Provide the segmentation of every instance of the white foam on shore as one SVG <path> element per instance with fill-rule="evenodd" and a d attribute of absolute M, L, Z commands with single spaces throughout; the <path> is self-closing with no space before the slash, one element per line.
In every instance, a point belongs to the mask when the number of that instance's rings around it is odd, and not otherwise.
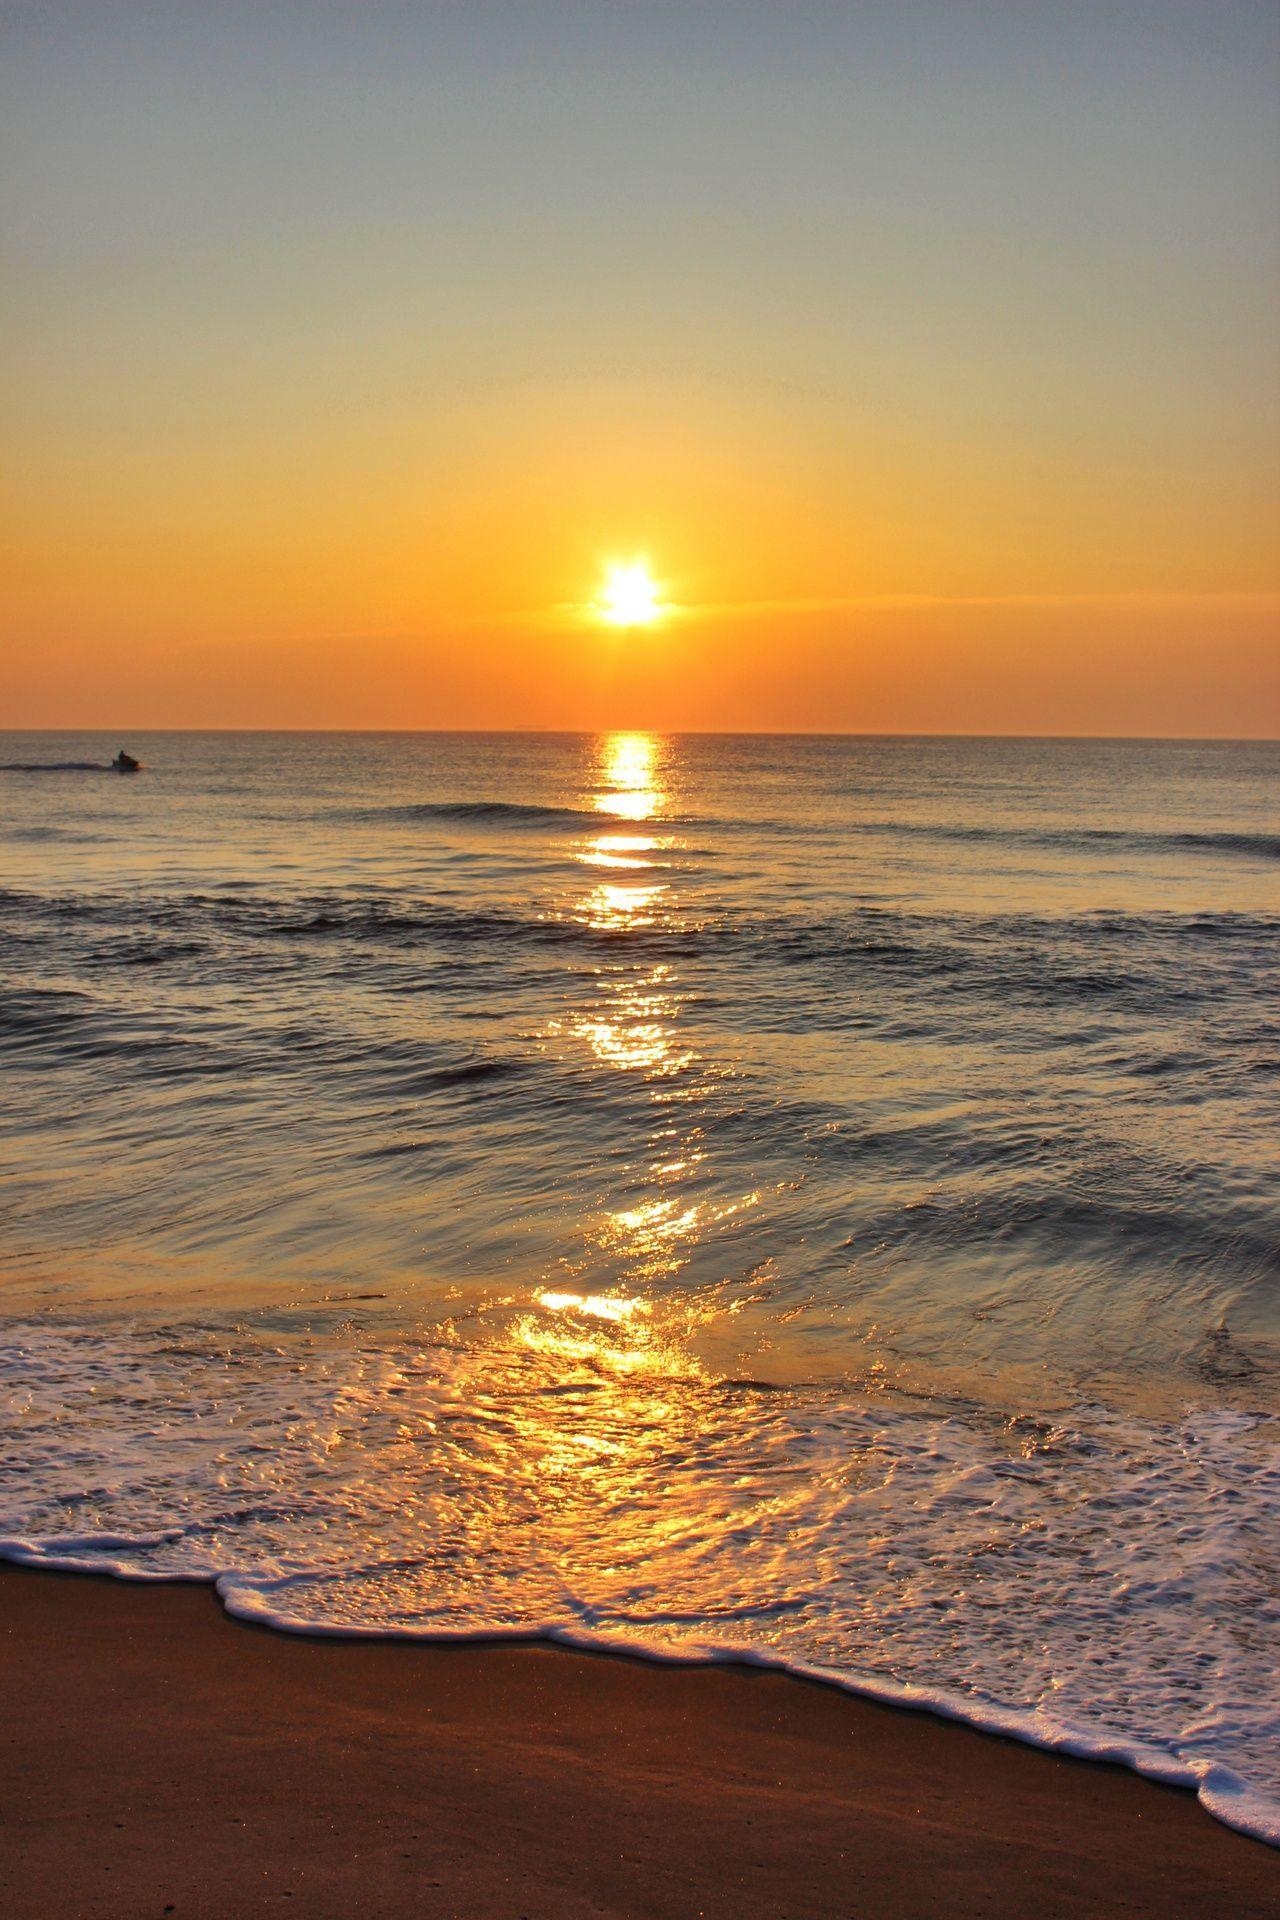
<path fill-rule="evenodd" d="M 139 1579 L 213 1581 L 229 1614 L 295 1633 L 458 1641 L 537 1640 L 670 1662 L 733 1662 L 773 1668 L 1193 1789 L 1217 1819 L 1280 1846 L 1280 1606 L 1276 1598 L 1277 1422 L 1260 1412 L 1201 1411 L 1164 1424 L 1084 1406 L 1059 1422 L 897 1406 L 874 1396 L 759 1391 L 651 1366 L 609 1370 L 520 1343 L 470 1347 L 219 1341 L 186 1330 L 75 1330 L 46 1325 L 11 1328 L 0 1346 L 0 1556 L 20 1563 Z"/>

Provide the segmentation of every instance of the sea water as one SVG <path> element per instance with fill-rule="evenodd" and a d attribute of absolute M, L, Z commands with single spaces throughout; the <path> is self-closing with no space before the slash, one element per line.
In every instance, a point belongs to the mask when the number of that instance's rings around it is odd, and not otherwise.
<path fill-rule="evenodd" d="M 1280 1842 L 1280 1214 L 1275 1177 L 1280 1099 L 1280 748 L 1263 744 L 617 736 L 144 735 L 122 742 L 146 763 L 135 777 L 107 772 L 114 737 L 0 736 L 0 1160 L 0 1533 L 9 1559 L 216 1584 L 232 1612 L 297 1630 L 432 1636 L 534 1635 L 670 1658 L 774 1663 L 1188 1784 L 1227 1822 Z"/>

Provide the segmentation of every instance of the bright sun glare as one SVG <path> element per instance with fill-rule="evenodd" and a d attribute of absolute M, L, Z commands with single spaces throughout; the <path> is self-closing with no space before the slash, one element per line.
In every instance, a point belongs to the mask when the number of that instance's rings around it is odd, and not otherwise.
<path fill-rule="evenodd" d="M 618 627 L 648 626 L 659 619 L 663 610 L 658 595 L 658 588 L 644 559 L 625 564 L 613 564 L 608 568 L 598 604 L 599 613 L 604 620 Z"/>

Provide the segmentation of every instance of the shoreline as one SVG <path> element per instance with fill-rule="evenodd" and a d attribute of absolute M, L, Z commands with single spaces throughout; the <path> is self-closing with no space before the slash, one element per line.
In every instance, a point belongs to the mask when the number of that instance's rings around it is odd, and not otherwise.
<path fill-rule="evenodd" d="M 1216 1822 L 1186 1788 L 1159 1785 L 1117 1765 L 1062 1755 L 765 1667 L 667 1664 L 528 1641 L 482 1644 L 294 1635 L 233 1618 L 205 1583 L 139 1582 L 6 1564 L 0 1567 L 0 1626 L 7 1708 L 0 1750 L 0 1892 L 12 1920 L 46 1914 L 221 1916 L 262 1912 L 341 1917 L 449 1915 L 537 1920 L 767 1916 L 774 1920 L 1053 1916 L 1264 1916 L 1280 1910 L 1273 1850 Z"/>

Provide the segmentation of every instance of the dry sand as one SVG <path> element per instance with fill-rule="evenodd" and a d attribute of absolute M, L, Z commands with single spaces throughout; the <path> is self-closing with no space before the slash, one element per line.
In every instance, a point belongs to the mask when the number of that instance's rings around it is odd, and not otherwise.
<path fill-rule="evenodd" d="M 1280 1914 L 1280 1855 L 1217 1826 L 1188 1794 L 777 1675 L 730 1668 L 673 1668 L 536 1647 L 447 1647 L 292 1638 L 228 1621 L 208 1588 L 145 1585 L 0 1569 L 0 1656 L 4 1674 L 0 1770 L 0 1912 L 9 1920 L 78 1915 L 230 1920 L 239 1915 L 575 1920 L 582 1916 L 767 1916 L 772 1920 L 1135 1915 L 1240 1920 Z"/>

